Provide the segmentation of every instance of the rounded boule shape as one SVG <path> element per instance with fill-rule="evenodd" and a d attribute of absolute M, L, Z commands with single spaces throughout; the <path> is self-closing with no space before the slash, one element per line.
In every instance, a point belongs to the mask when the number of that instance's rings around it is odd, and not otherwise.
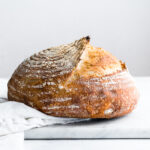
<path fill-rule="evenodd" d="M 49 115 L 61 117 L 84 118 L 112 118 L 122 116 L 132 111 L 135 107 L 139 98 L 139 94 L 134 82 L 125 65 L 125 64 L 118 60 L 108 52 L 100 48 L 93 47 L 89 43 L 90 39 L 89 37 L 85 37 L 72 43 L 55 47 L 50 48 L 33 55 L 29 58 L 22 62 L 17 69 L 16 69 L 8 83 L 8 99 L 14 101 L 22 102 Z"/>

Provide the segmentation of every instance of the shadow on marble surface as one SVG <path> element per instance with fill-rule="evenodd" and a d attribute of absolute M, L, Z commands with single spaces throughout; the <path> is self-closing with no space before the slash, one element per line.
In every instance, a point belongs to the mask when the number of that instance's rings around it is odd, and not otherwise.
<path fill-rule="evenodd" d="M 128 115 L 116 118 L 106 119 L 99 119 L 101 118 L 97 119 L 80 119 L 80 121 L 79 122 L 75 122 L 66 124 L 55 124 L 50 126 L 83 126 L 84 124 L 84 126 L 88 125 L 86 126 L 90 125 L 103 124 L 105 124 L 107 122 L 108 123 L 118 121 L 122 119 L 127 117 L 127 116 L 131 114 L 128 114 Z"/>

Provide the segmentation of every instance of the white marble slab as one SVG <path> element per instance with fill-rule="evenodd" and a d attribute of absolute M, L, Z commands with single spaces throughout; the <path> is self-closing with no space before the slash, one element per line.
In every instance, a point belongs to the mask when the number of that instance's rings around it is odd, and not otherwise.
<path fill-rule="evenodd" d="M 107 120 L 96 119 L 94 120 L 85 121 L 81 123 L 77 123 L 66 125 L 56 125 L 45 127 L 30 130 L 25 132 L 25 139 L 61 139 L 74 138 L 72 139 L 81 138 L 150 138 L 150 77 L 142 77 L 140 78 L 136 78 L 135 77 L 138 88 L 139 88 L 141 97 L 137 107 L 132 113 L 123 117 L 115 119 Z"/>
<path fill-rule="evenodd" d="M 24 145 L 24 150 L 149 150 L 150 148 L 150 139 L 147 140 L 143 139 L 129 139 L 131 140 L 125 139 L 118 139 L 114 140 L 110 139 L 102 140 L 85 140 L 81 139 L 83 140 L 25 140 Z M 8 150 L 10 150 L 9 148 Z"/>

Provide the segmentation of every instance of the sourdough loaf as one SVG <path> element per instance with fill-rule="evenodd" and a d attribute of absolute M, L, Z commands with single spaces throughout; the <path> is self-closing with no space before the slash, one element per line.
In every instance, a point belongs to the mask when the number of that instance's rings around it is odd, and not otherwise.
<path fill-rule="evenodd" d="M 24 103 L 49 115 L 62 117 L 85 118 L 110 118 L 122 116 L 132 111 L 135 107 L 137 103 L 139 96 L 138 91 L 133 80 L 126 67 L 126 65 L 113 56 L 108 52 L 101 48 L 94 47 L 89 44 L 90 39 L 88 36 L 69 44 L 63 45 L 56 47 L 52 47 L 35 54 L 21 63 L 17 69 L 16 69 L 8 83 L 8 99 L 12 101 L 16 101 Z"/>

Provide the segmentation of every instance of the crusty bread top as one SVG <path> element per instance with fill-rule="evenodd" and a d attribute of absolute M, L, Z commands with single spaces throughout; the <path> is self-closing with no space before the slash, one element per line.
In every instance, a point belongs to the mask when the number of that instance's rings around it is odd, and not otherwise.
<path fill-rule="evenodd" d="M 21 79 L 22 77 L 27 79 L 25 83 L 21 85 L 24 86 L 26 85 L 24 84 L 32 85 L 31 81 L 37 79 L 47 80 L 47 84 L 54 85 L 59 85 L 57 84 L 63 85 L 68 84 L 69 81 L 73 81 L 75 78 L 75 80 L 79 77 L 89 78 L 100 77 L 120 71 L 124 69 L 125 65 L 115 57 L 110 54 L 110 53 L 106 51 L 101 48 L 97 48 L 92 46 L 89 43 L 90 39 L 88 36 L 69 44 L 63 45 L 57 47 L 53 47 L 49 48 L 31 56 L 31 57 L 27 59 L 17 68 L 12 77 L 13 79 L 16 76 Z M 39 80 L 36 81 L 39 82 Z"/>
<path fill-rule="evenodd" d="M 48 77 L 55 77 L 64 75 L 69 73 L 73 71 L 72 70 L 80 60 L 80 57 L 85 49 L 86 46 L 89 42 L 89 38 L 87 37 L 81 39 L 69 44 L 63 45 L 56 47 L 52 47 L 35 54 L 30 57 L 24 61 L 23 62 L 17 69 L 15 73 L 19 73 L 20 76 L 23 75 L 27 77 L 30 77 L 35 76 L 43 78 L 47 76 L 48 74 Z M 32 74 L 29 73 L 32 72 Z"/>

